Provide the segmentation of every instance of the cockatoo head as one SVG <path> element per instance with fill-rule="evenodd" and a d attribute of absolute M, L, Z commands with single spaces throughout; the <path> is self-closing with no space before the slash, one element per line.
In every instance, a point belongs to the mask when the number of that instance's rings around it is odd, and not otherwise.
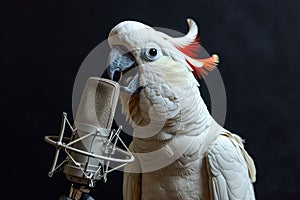
<path fill-rule="evenodd" d="M 138 94 L 149 84 L 160 85 L 165 85 L 169 88 L 175 88 L 188 89 L 193 85 L 197 85 L 198 83 L 194 76 L 199 77 L 207 74 L 207 72 L 215 68 L 218 62 L 218 56 L 214 55 L 208 58 L 202 59 L 197 59 L 197 52 L 201 48 L 198 37 L 198 29 L 196 23 L 191 19 L 187 19 L 189 30 L 185 36 L 175 38 L 156 30 L 149 26 L 139 22 L 133 21 L 125 21 L 118 24 L 110 31 L 108 41 L 111 48 L 111 52 L 108 59 L 108 74 L 112 80 L 118 70 L 120 77 L 121 93 L 133 95 Z"/>
<path fill-rule="evenodd" d="M 201 47 L 198 40 L 198 29 L 196 23 L 192 20 L 188 18 L 189 31 L 185 36 L 175 38 L 154 29 L 149 26 L 139 22 L 133 21 L 125 21 L 118 24 L 110 31 L 108 40 L 111 50 L 108 60 L 108 74 L 112 80 L 118 70 L 120 73 L 121 97 L 122 107 L 123 111 L 132 117 L 137 107 L 145 111 L 143 117 L 147 115 L 150 107 L 156 103 L 157 99 L 151 99 L 159 96 L 163 101 L 167 99 L 171 105 L 184 90 L 189 90 L 192 86 L 199 85 L 194 76 L 199 77 L 207 74 L 207 72 L 215 68 L 218 62 L 218 56 L 216 55 L 203 59 L 198 59 L 196 53 Z"/>

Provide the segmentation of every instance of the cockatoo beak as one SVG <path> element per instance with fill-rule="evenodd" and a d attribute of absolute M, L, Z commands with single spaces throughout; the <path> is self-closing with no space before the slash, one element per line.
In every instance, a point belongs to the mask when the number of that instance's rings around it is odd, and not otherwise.
<path fill-rule="evenodd" d="M 108 70 L 107 68 L 109 78 L 112 80 L 119 81 L 120 83 L 120 90 L 126 93 L 133 94 L 138 93 L 141 89 L 139 86 L 138 81 L 139 83 L 139 77 L 136 66 L 136 62 L 132 54 L 122 47 L 113 47 L 108 57 Z M 114 77 L 116 71 L 120 72 L 120 77 Z"/>
<path fill-rule="evenodd" d="M 112 48 L 110 53 L 108 57 L 108 69 L 107 69 L 109 77 L 112 81 L 114 79 L 115 71 L 122 72 L 130 68 L 131 67 L 135 64 L 135 60 L 131 53 L 129 52 L 124 51 L 124 49 L 116 47 L 117 48 Z"/>

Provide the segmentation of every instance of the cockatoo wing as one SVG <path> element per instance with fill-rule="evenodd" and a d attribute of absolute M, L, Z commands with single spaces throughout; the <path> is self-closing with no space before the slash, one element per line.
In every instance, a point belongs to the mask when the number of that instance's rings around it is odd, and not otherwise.
<path fill-rule="evenodd" d="M 123 179 L 123 199 L 126 200 L 140 200 L 141 198 L 141 174 L 139 173 L 132 173 L 124 172 Z M 132 142 L 130 146 L 129 145 L 129 149 L 131 152 L 135 152 L 132 146 Z M 136 159 L 134 162 L 138 162 Z"/>
<path fill-rule="evenodd" d="M 210 188 L 211 198 L 215 200 L 236 200 L 238 199 L 251 200 L 255 199 L 254 191 L 252 182 L 255 182 L 255 178 L 256 172 L 253 160 L 251 158 L 245 150 L 242 141 L 240 137 L 234 134 L 230 133 L 222 133 L 216 140 L 209 148 L 207 154 L 207 162 L 208 170 L 210 178 Z"/>

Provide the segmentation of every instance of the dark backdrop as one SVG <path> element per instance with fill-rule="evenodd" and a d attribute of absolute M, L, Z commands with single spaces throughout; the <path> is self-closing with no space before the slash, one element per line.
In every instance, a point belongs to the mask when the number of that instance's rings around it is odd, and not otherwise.
<path fill-rule="evenodd" d="M 198 23 L 201 42 L 209 53 L 219 53 L 221 60 L 219 68 L 225 84 L 228 102 L 228 107 L 225 127 L 236 132 L 246 139 L 246 148 L 255 160 L 258 174 L 255 186 L 257 199 L 297 199 L 300 188 L 300 183 L 298 179 L 300 163 L 299 130 L 300 117 L 299 94 L 300 77 L 299 58 L 299 0 L 240 0 L 218 1 L 214 0 L 182 1 L 98 1 L 94 0 L 86 1 L 26 0 L 28 1 L 1 1 L 1 85 L 1 147 L 2 151 L 1 168 L 2 195 L 11 197 L 8 199 L 57 199 L 62 194 L 67 193 L 69 186 L 62 173 L 49 179 L 47 175 L 53 156 L 54 148 L 43 141 L 44 136 L 58 132 L 60 125 L 60 118 L 62 110 L 71 113 L 73 85 L 77 71 L 85 57 L 96 45 L 106 39 L 111 28 L 119 22 L 128 19 L 138 20 L 152 26 L 168 28 L 185 33 L 187 31 L 186 18 L 191 17 Z M 107 184 L 98 183 L 94 194 L 97 199 L 121 199 L 121 188 L 122 176 L 120 172 L 110 174 Z"/>

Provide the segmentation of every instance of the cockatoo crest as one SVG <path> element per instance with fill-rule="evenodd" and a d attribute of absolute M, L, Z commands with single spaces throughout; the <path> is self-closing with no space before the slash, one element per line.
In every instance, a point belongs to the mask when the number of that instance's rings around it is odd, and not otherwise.
<path fill-rule="evenodd" d="M 206 76 L 208 71 L 211 71 L 216 68 L 217 64 L 219 63 L 219 59 L 217 55 L 215 54 L 208 58 L 204 59 L 198 59 L 197 56 L 197 52 L 200 50 L 201 46 L 199 42 L 198 29 L 198 28 L 195 22 L 191 19 L 187 19 L 188 24 L 189 26 L 189 30 L 187 34 L 183 37 L 179 38 L 170 38 L 170 40 L 175 47 L 182 53 L 184 54 L 185 61 L 187 65 L 191 68 L 195 75 L 200 78 L 201 77 Z"/>

